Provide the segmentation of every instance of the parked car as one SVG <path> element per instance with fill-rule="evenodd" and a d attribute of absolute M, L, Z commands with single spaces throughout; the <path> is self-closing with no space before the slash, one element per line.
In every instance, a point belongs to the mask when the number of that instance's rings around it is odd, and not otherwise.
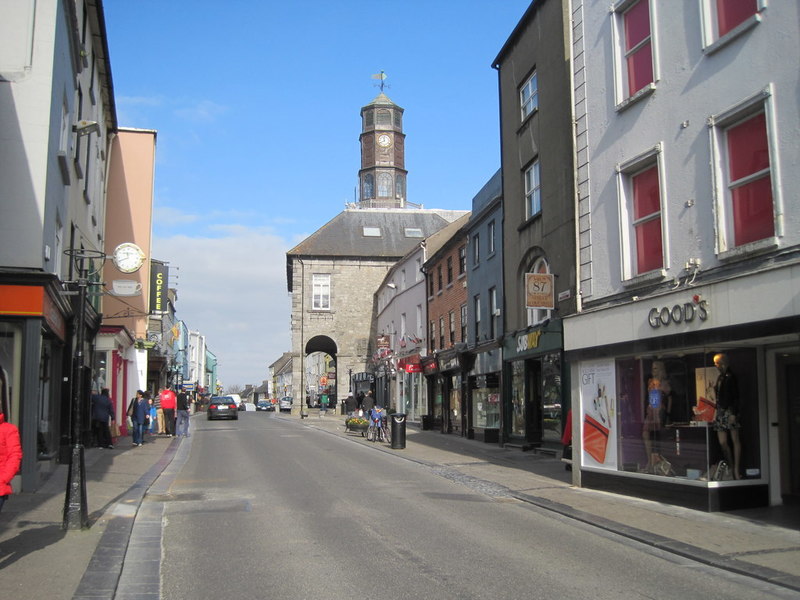
<path fill-rule="evenodd" d="M 210 400 L 207 411 L 207 419 L 210 420 L 222 418 L 238 419 L 238 409 L 236 401 L 231 396 L 219 396 L 217 397 L 212 397 Z"/>
<path fill-rule="evenodd" d="M 242 401 L 238 406 L 238 410 L 241 411 L 254 411 L 256 410 L 256 406 L 252 403 Z"/>
<path fill-rule="evenodd" d="M 291 410 L 293 402 L 293 397 L 282 397 L 279 401 L 279 408 L 280 412 L 292 411 Z"/>
<path fill-rule="evenodd" d="M 256 405 L 256 411 L 274 411 L 274 405 L 268 400 L 259 400 Z"/>

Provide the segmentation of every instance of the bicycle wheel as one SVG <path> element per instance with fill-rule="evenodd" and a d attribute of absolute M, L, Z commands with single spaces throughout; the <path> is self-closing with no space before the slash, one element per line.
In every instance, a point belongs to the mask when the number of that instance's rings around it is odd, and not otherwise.
<path fill-rule="evenodd" d="M 375 440 L 375 433 L 376 433 L 374 425 L 370 424 L 367 429 L 366 436 L 367 441 L 371 442 Z"/>
<path fill-rule="evenodd" d="M 382 441 L 386 443 L 390 443 L 391 441 L 390 433 L 388 427 L 384 426 L 380 429 L 381 433 Z"/>

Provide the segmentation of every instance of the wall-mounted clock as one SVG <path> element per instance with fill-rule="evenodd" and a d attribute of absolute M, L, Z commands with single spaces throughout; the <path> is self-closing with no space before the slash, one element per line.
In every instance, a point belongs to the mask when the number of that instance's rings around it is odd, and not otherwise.
<path fill-rule="evenodd" d="M 144 252 L 136 244 L 127 242 L 117 246 L 113 252 L 112 259 L 117 268 L 122 272 L 127 273 L 131 273 L 137 271 L 143 265 L 145 258 Z"/>

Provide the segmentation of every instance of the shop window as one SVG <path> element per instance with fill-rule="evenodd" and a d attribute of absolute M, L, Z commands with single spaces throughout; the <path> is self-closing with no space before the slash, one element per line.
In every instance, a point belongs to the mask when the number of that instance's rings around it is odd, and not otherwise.
<path fill-rule="evenodd" d="M 512 363 L 511 384 L 511 408 L 509 418 L 509 433 L 511 437 L 522 437 L 526 434 L 525 422 L 526 418 L 525 407 L 525 399 L 527 394 L 525 372 L 525 365 L 524 361 L 516 361 Z"/>
<path fill-rule="evenodd" d="M 580 365 L 581 395 L 582 466 L 697 481 L 732 481 L 739 478 L 761 480 L 757 367 L 755 350 L 709 350 L 705 352 L 590 361 Z"/>
<path fill-rule="evenodd" d="M 500 398 L 499 377 L 495 373 L 470 378 L 471 385 L 472 423 L 473 427 L 483 429 L 498 429 L 500 425 Z"/>
<path fill-rule="evenodd" d="M 781 202 L 773 188 L 774 182 L 771 154 L 771 141 L 774 137 L 768 116 L 771 112 L 771 89 L 767 88 L 733 110 L 711 117 L 712 150 L 717 166 L 718 183 L 715 187 L 718 225 L 718 251 L 722 254 L 729 252 L 735 255 L 772 244 L 776 235 L 776 207 Z"/>

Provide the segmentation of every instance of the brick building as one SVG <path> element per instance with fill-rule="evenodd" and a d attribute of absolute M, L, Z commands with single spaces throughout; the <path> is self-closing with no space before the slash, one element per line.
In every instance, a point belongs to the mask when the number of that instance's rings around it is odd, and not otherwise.
<path fill-rule="evenodd" d="M 423 427 L 431 426 L 444 432 L 463 432 L 465 428 L 462 384 L 463 380 L 462 355 L 465 348 L 467 325 L 467 283 L 466 260 L 467 245 L 466 228 L 471 213 L 467 213 L 428 239 L 426 243 L 429 258 L 422 264 L 426 276 L 428 324 L 428 355 L 423 361 L 423 369 L 428 380 L 429 418 L 423 420 Z"/>

